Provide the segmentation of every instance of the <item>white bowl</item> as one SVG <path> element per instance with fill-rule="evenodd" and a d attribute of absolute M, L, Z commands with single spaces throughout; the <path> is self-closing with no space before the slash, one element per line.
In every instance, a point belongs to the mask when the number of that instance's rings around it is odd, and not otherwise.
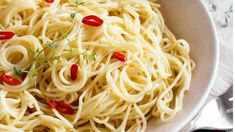
<path fill-rule="evenodd" d="M 205 6 L 202 1 L 198 0 L 159 0 L 159 3 L 162 5 L 160 9 L 162 13 L 166 23 L 170 30 L 175 34 L 177 38 L 181 38 L 185 39 L 189 42 L 191 51 L 191 58 L 196 61 L 197 66 L 195 71 L 193 72 L 193 76 L 191 84 L 190 91 L 186 93 L 184 100 L 184 104 L 183 108 L 171 122 L 161 123 L 154 118 L 149 121 L 148 124 L 147 132 L 174 132 L 178 131 L 196 115 L 199 111 L 205 101 L 208 94 L 211 88 L 216 75 L 217 67 L 218 69 L 219 48 L 216 35 L 215 27 L 209 14 Z"/>

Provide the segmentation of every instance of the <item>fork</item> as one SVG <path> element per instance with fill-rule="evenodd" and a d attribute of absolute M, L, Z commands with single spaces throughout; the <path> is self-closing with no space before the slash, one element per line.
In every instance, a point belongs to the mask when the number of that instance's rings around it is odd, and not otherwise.
<path fill-rule="evenodd" d="M 189 131 L 194 132 L 198 132 L 198 131 L 202 132 L 203 130 L 208 132 L 209 131 L 213 131 L 213 132 L 217 130 L 228 132 L 233 131 L 233 84 L 225 93 L 221 95 L 216 97 L 211 100 L 203 107 L 201 111 L 189 124 L 182 132 Z"/>

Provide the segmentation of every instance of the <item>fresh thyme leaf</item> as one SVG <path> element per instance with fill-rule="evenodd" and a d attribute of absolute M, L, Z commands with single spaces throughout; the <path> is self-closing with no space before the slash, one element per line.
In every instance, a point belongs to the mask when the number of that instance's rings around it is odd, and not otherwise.
<path fill-rule="evenodd" d="M 53 41 L 47 45 L 49 48 L 55 49 L 57 46 L 56 42 L 54 41 Z"/>
<path fill-rule="evenodd" d="M 233 11 L 233 5 L 231 5 L 229 9 L 229 12 L 232 13 Z"/>
<path fill-rule="evenodd" d="M 35 53 L 35 57 L 32 59 L 37 60 L 39 56 L 44 50 L 44 49 L 41 50 L 37 49 Z"/>
<path fill-rule="evenodd" d="M 36 53 L 39 52 L 39 48 L 37 48 L 36 51 Z"/>
<path fill-rule="evenodd" d="M 71 13 L 70 16 L 72 19 L 75 18 L 76 13 Z"/>
<path fill-rule="evenodd" d="M 215 4 L 212 4 L 211 9 L 212 7 L 212 11 L 216 11 L 217 8 Z"/>
<path fill-rule="evenodd" d="M 87 56 L 87 52 L 86 51 L 82 53 L 81 54 L 85 59 Z"/>
<path fill-rule="evenodd" d="M 231 5 L 229 9 L 226 11 L 225 10 L 225 14 L 224 23 L 220 25 L 223 27 L 227 27 L 229 25 L 229 21 L 231 16 L 233 12 L 233 6 Z"/>
<path fill-rule="evenodd" d="M 91 57 L 95 62 L 96 60 L 96 53 L 94 52 L 92 52 Z"/>
<path fill-rule="evenodd" d="M 90 49 L 90 45 L 86 48 L 86 52 Z"/>
<path fill-rule="evenodd" d="M 86 2 L 79 2 L 76 0 L 69 0 L 72 1 L 73 4 L 78 7 L 80 5 L 84 4 Z"/>
<path fill-rule="evenodd" d="M 33 77 L 37 76 L 37 70 L 35 69 L 30 69 L 29 74 Z"/>
<path fill-rule="evenodd" d="M 85 51 L 86 52 L 80 53 L 84 58 L 85 58 L 89 57 L 93 59 L 95 62 L 96 60 L 96 53 L 94 52 L 90 53 L 88 52 L 90 48 L 90 46 L 88 46 Z"/>
<path fill-rule="evenodd" d="M 22 71 L 20 68 L 14 66 L 13 68 L 14 74 L 19 75 L 23 72 Z"/>
<path fill-rule="evenodd" d="M 209 5 L 209 9 L 211 12 L 215 12 L 217 9 L 217 7 L 213 0 L 209 0 L 208 5 Z"/>
<path fill-rule="evenodd" d="M 222 24 L 222 27 L 227 27 L 228 25 L 228 17 L 225 17 L 225 21 L 224 22 L 226 23 Z"/>
<path fill-rule="evenodd" d="M 54 56 L 49 59 L 44 61 L 45 66 L 46 65 L 49 65 L 50 66 L 54 60 L 59 60 L 60 56 L 56 56 L 52 55 Z"/>

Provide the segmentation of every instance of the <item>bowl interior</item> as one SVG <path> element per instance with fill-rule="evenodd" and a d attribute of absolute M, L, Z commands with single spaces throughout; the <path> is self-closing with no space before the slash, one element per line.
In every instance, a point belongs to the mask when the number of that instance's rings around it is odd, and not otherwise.
<path fill-rule="evenodd" d="M 181 128 L 188 122 L 192 119 L 199 110 L 204 102 L 209 92 L 212 83 L 214 79 L 217 68 L 218 62 L 218 47 L 215 30 L 212 22 L 205 7 L 200 0 L 159 0 L 161 7 L 160 9 L 163 15 L 166 24 L 171 31 L 175 34 L 177 38 L 181 38 L 185 39 L 189 42 L 191 51 L 190 52 L 191 58 L 196 61 L 197 67 L 193 73 L 193 77 L 191 83 L 190 91 L 187 92 L 184 99 L 184 104 L 183 108 L 171 122 L 161 123 L 154 118 L 149 121 L 147 131 L 150 132 L 157 132 L 155 131 L 164 132 L 177 131 Z"/>

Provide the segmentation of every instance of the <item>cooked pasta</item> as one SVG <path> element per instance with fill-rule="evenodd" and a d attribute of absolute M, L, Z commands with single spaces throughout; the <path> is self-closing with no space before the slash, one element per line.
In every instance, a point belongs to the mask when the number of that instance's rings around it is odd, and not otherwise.
<path fill-rule="evenodd" d="M 158 9 L 160 5 L 156 1 L 140 0 L 0 0 L 0 7 L 0 127 L 0 131 L 20 132 L 25 131 L 31 132 L 52 131 L 60 132 L 91 131 L 118 131 L 141 132 L 146 130 L 147 122 L 150 118 L 156 118 L 164 122 L 170 121 L 182 109 L 185 92 L 190 88 L 191 72 L 195 67 L 194 62 L 190 60 L 189 54 L 190 50 L 189 44 L 185 40 L 176 38 L 165 25 L 161 14 Z"/>

